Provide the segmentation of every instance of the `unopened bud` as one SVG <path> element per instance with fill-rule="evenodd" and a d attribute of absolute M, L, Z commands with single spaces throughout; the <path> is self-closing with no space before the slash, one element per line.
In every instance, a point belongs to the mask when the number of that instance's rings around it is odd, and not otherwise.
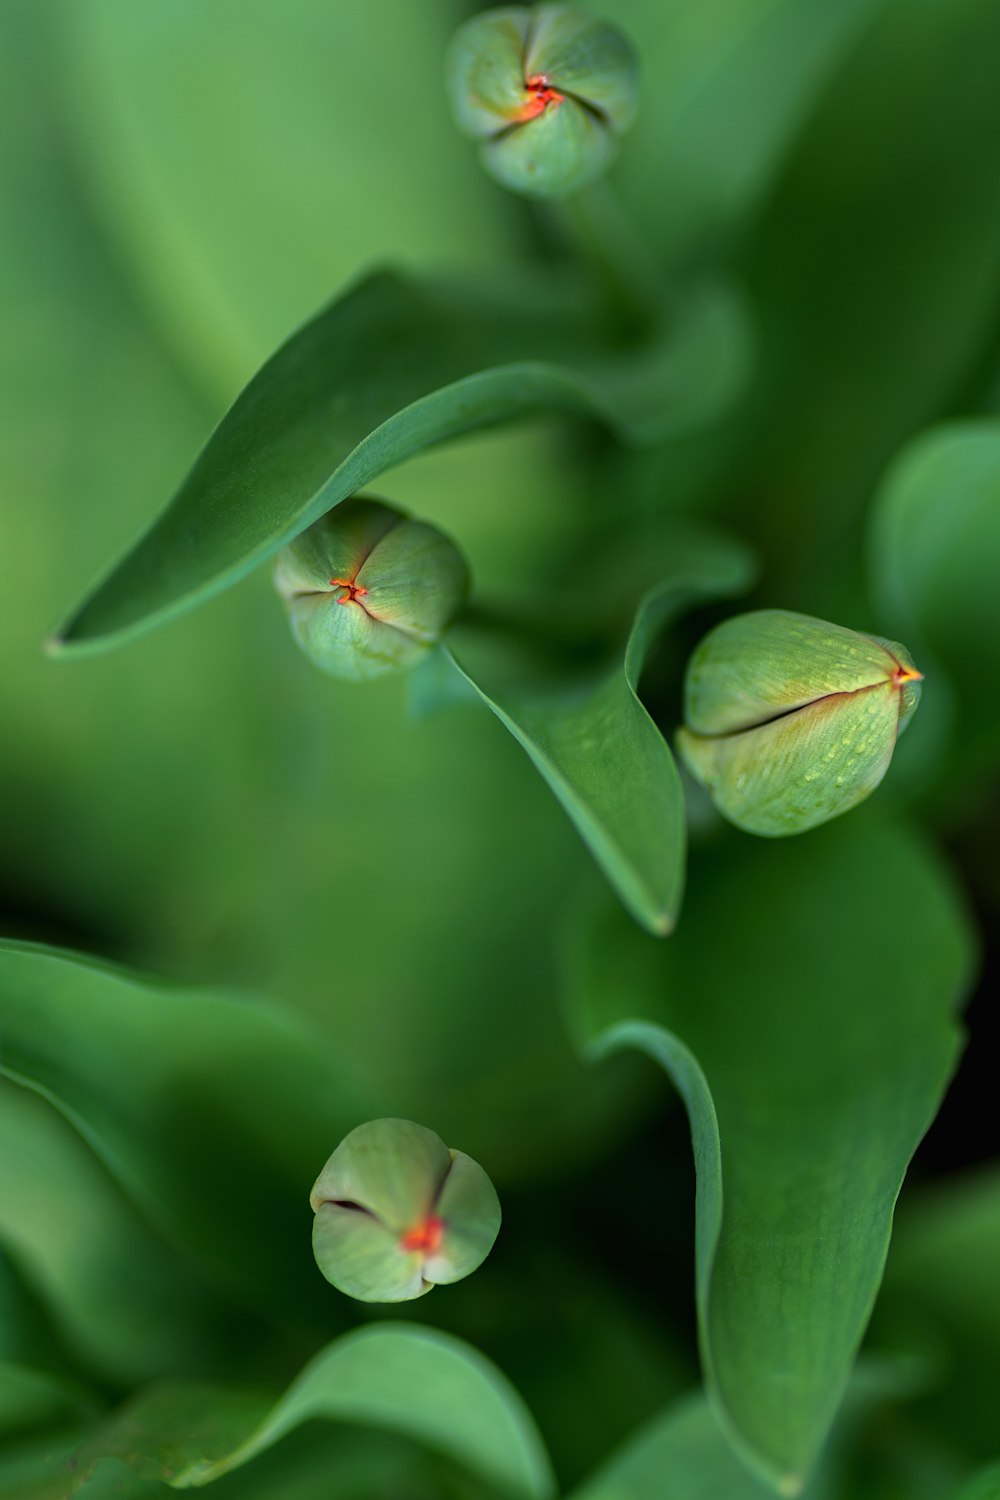
<path fill-rule="evenodd" d="M 731 618 L 710 632 L 692 654 L 685 683 L 685 726 L 678 734 L 678 750 L 691 773 L 706 787 L 721 814 L 747 832 L 773 837 L 803 832 L 853 808 L 877 787 L 887 771 L 897 739 L 917 707 L 922 677 L 903 646 L 792 612 L 768 609 Z"/>
<path fill-rule="evenodd" d="M 540 197 L 562 197 L 602 175 L 615 155 L 619 138 L 635 117 L 638 63 L 631 45 L 617 28 L 568 5 L 542 4 L 535 8 L 507 7 L 477 15 L 459 29 L 451 47 L 449 81 L 453 110 L 460 130 L 481 142 L 484 167 L 498 180 L 513 191 Z"/>
<path fill-rule="evenodd" d="M 313 1247 L 317 1264 L 327 1280 L 347 1295 L 366 1302 L 397 1302 L 418 1297 L 436 1285 L 456 1282 L 478 1268 L 494 1244 L 502 1220 L 499 1201 L 489 1177 L 478 1164 L 462 1152 L 448 1149 L 435 1133 L 406 1119 L 380 1119 L 362 1125 L 350 1132 L 327 1161 L 310 1195 L 314 1212 Z"/>
<path fill-rule="evenodd" d="M 354 682 L 414 667 L 439 640 L 466 598 L 469 585 L 468 566 L 455 544 L 438 529 L 376 499 L 352 498 L 342 503 L 302 533 L 279 555 L 274 581 L 288 608 L 293 633 L 305 653 L 327 673 Z"/>

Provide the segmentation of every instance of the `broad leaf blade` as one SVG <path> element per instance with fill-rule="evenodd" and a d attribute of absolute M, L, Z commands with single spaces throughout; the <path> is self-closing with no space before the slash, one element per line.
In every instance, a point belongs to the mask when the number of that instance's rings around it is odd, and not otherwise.
<path fill-rule="evenodd" d="M 304 1422 L 321 1419 L 371 1426 L 405 1435 L 451 1458 L 513 1500 L 550 1500 L 555 1488 L 550 1463 L 534 1422 L 518 1395 L 495 1366 L 467 1344 L 444 1333 L 407 1324 L 382 1323 L 346 1335 L 326 1347 L 311 1361 L 277 1402 L 216 1388 L 176 1384 L 154 1388 L 130 1402 L 80 1454 L 77 1470 L 83 1478 L 99 1460 L 111 1457 L 125 1460 L 145 1478 L 166 1478 L 176 1489 L 205 1485 L 256 1458 Z"/>
<path fill-rule="evenodd" d="M 183 1258 L 171 1253 L 124 1199 L 97 1159 L 71 1128 L 43 1099 L 0 1078 L 0 1245 L 9 1255 L 20 1283 L 10 1288 L 14 1309 L 4 1308 L 4 1356 L 19 1367 L 31 1366 L 71 1380 L 84 1368 L 95 1377 L 118 1385 L 201 1367 L 214 1334 L 220 1334 L 219 1310 Z M 31 1317 L 25 1288 L 42 1317 Z M 161 1316 L 169 1304 L 170 1318 Z"/>
<path fill-rule="evenodd" d="M 235 582 L 321 515 L 395 465 L 437 443 L 504 421 L 554 411 L 598 418 L 632 441 L 650 441 L 669 435 L 673 427 L 703 421 L 730 396 L 744 366 L 745 344 L 742 319 L 730 296 L 709 290 L 685 301 L 668 333 L 630 351 L 610 348 L 595 312 L 551 286 L 543 295 L 478 297 L 381 273 L 364 280 L 297 333 L 257 374 L 222 422 L 165 513 L 66 625 L 57 644 L 73 647 L 133 633 L 158 619 L 168 618 Z"/>
<path fill-rule="evenodd" d="M 706 1397 L 700 1391 L 673 1402 L 623 1444 L 602 1467 L 574 1493 L 571 1500 L 761 1500 L 774 1495 L 774 1488 L 752 1473 L 732 1451 Z M 871 1409 L 886 1400 L 908 1395 L 913 1389 L 913 1369 L 906 1361 L 872 1361 L 861 1365 L 852 1378 L 850 1398 L 817 1473 L 802 1494 L 804 1500 L 830 1500 L 831 1496 L 849 1493 L 837 1480 L 853 1445 L 853 1427 L 870 1415 Z"/>
<path fill-rule="evenodd" d="M 169 1238 L 193 1253 L 226 1287 L 263 1300 L 263 1306 L 308 1306 L 314 1279 L 308 1240 L 307 1196 L 312 1177 L 338 1139 L 369 1112 L 357 1086 L 326 1059 L 323 1036 L 271 1006 L 137 979 L 129 974 L 30 945 L 0 944 L 0 1072 L 45 1096 L 79 1131 L 132 1199 Z M 255 1227 L 249 1231 L 243 1209 L 252 1203 Z"/>
<path fill-rule="evenodd" d="M 522 746 L 569 815 L 617 894 L 638 922 L 656 935 L 672 931 L 680 907 L 684 878 L 685 834 L 683 792 L 672 752 L 638 697 L 639 680 L 652 639 L 683 609 L 700 600 L 737 593 L 748 587 L 754 568 L 744 548 L 720 539 L 700 543 L 689 540 L 676 551 L 663 582 L 646 594 L 637 611 L 619 668 L 581 687 L 571 673 L 565 682 L 523 680 L 510 685 L 476 669 L 459 645 L 452 659 L 460 674 Z"/>
<path fill-rule="evenodd" d="M 723 1500 L 765 1500 L 774 1490 L 747 1470 L 728 1446 L 705 1396 L 698 1394 L 679 1400 L 634 1435 L 600 1470 L 573 1493 L 572 1500 Z"/>
<path fill-rule="evenodd" d="M 881 1278 L 894 1204 L 907 1162 L 938 1107 L 960 1040 L 952 1015 L 970 967 L 970 939 L 952 890 L 926 849 L 904 832 L 859 816 L 852 827 L 834 828 L 793 844 L 728 845 L 701 860 L 692 876 L 684 925 L 670 946 L 654 945 L 611 912 L 592 925 L 575 979 L 575 1026 L 599 1054 L 630 1045 L 647 1051 L 671 1074 L 689 1109 L 698 1172 L 697 1287 L 703 1361 L 716 1408 L 737 1446 L 766 1474 L 791 1490 L 804 1481 L 834 1417 Z"/>

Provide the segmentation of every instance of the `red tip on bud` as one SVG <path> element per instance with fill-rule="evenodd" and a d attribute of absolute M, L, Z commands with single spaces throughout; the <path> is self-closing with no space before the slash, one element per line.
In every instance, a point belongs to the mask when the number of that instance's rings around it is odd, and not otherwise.
<path fill-rule="evenodd" d="M 337 601 L 342 606 L 356 601 L 367 595 L 368 591 L 366 587 L 359 585 L 352 580 L 337 577 L 330 579 L 331 586 L 345 588 L 348 592 Z"/>
<path fill-rule="evenodd" d="M 420 1252 L 428 1256 L 436 1254 L 440 1248 L 443 1238 L 445 1226 L 443 1220 L 430 1213 L 419 1223 L 405 1233 L 400 1240 L 400 1248 L 408 1252 Z"/>
<path fill-rule="evenodd" d="M 536 74 L 526 79 L 525 84 L 528 95 L 526 102 L 513 117 L 515 123 L 523 123 L 536 118 L 550 107 L 556 106 L 564 102 L 565 96 L 551 85 L 548 76 L 544 74 Z"/>

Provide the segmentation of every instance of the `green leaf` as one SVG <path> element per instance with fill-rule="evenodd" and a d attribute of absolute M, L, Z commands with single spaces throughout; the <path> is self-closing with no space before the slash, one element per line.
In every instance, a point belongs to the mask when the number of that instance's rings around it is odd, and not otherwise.
<path fill-rule="evenodd" d="M 703 1363 L 714 1406 L 736 1446 L 768 1477 L 792 1494 L 803 1483 L 833 1420 L 881 1278 L 894 1204 L 908 1160 L 936 1110 L 960 1044 L 953 1013 L 969 973 L 970 939 L 954 892 L 930 853 L 905 831 L 860 815 L 850 824 L 819 831 L 807 840 L 757 844 L 729 841 L 693 865 L 684 924 L 671 945 L 653 944 L 611 910 L 587 924 L 573 975 L 571 1017 L 579 1037 L 597 1057 L 628 1047 L 644 1050 L 670 1074 L 689 1112 L 698 1181 L 696 1224 L 697 1295 Z"/>
<path fill-rule="evenodd" d="M 83 1364 L 97 1378 L 120 1384 L 202 1367 L 206 1346 L 219 1325 L 207 1293 L 180 1258 L 172 1255 L 129 1206 L 98 1161 L 72 1129 L 45 1101 L 0 1079 L 0 1240 L 17 1273 L 9 1294 L 14 1307 L 4 1307 L 4 1355 L 15 1367 L 47 1371 L 58 1381 L 72 1380 Z M 161 1314 L 166 1305 L 172 1310 L 169 1319 Z"/>
<path fill-rule="evenodd" d="M 435 444 L 502 421 L 558 411 L 598 418 L 632 441 L 655 441 L 706 419 L 731 397 L 744 365 L 745 343 L 741 313 L 729 294 L 710 289 L 686 297 L 665 336 L 628 351 L 613 350 L 599 331 L 599 318 L 552 283 L 506 296 L 427 287 L 384 272 L 361 282 L 298 332 L 262 369 L 227 414 L 168 509 L 66 625 L 59 646 L 99 645 L 175 615 L 237 581 L 324 513 L 391 467 Z"/>
<path fill-rule="evenodd" d="M 774 1490 L 748 1471 L 729 1447 L 707 1400 L 700 1393 L 680 1400 L 644 1426 L 593 1476 L 574 1492 L 571 1500 L 675 1500 L 749 1500 L 765 1500 Z"/>
<path fill-rule="evenodd" d="M 35 1427 L 47 1421 L 65 1420 L 89 1414 L 96 1408 L 95 1400 L 80 1384 L 51 1327 L 43 1307 L 3 1247 L 4 1223 L 13 1214 L 18 1215 L 19 1205 L 0 1214 L 0 1435 Z M 11 1117 L 3 1102 L 0 1106 L 0 1147 L 11 1154 L 21 1155 L 26 1149 L 23 1126 L 26 1122 L 15 1104 L 16 1135 L 10 1129 Z M 0 1187 L 9 1190 L 10 1169 L 0 1168 Z"/>
<path fill-rule="evenodd" d="M 700 1392 L 678 1399 L 634 1434 L 606 1463 L 571 1496 L 577 1500 L 679 1500 L 761 1500 L 774 1494 L 773 1487 L 751 1472 L 733 1452 L 707 1398 Z M 817 1474 L 802 1493 L 805 1500 L 825 1500 L 832 1494 L 849 1493 L 834 1482 L 848 1450 L 853 1446 L 852 1427 L 869 1416 L 872 1408 L 886 1399 L 909 1395 L 913 1385 L 912 1368 L 908 1362 L 883 1360 L 864 1362 L 852 1377 L 849 1401 Z"/>
<path fill-rule="evenodd" d="M 483 671 L 459 641 L 451 658 L 460 674 L 523 747 L 572 820 L 617 894 L 636 920 L 654 934 L 664 935 L 674 928 L 683 892 L 685 848 L 684 801 L 679 775 L 668 744 L 638 697 L 638 686 L 646 656 L 657 634 L 684 609 L 699 601 L 737 593 L 749 586 L 754 567 L 745 549 L 735 543 L 691 535 L 676 545 L 665 579 L 642 599 L 624 650 L 622 665 L 581 683 L 579 670 L 556 682 L 540 673 L 535 678 L 498 673 L 493 663 Z"/>
<path fill-rule="evenodd" d="M 79 1388 L 46 1372 L 0 1360 L 0 1437 L 78 1415 L 92 1408 L 93 1404 Z"/>
<path fill-rule="evenodd" d="M 274 1405 L 261 1398 L 216 1388 L 178 1384 L 155 1387 L 131 1401 L 80 1454 L 77 1470 L 84 1478 L 98 1460 L 116 1456 L 146 1478 L 164 1478 L 176 1489 L 204 1485 L 253 1460 L 302 1424 L 319 1418 L 373 1427 L 405 1435 L 445 1455 L 515 1500 L 550 1500 L 555 1482 L 541 1438 L 519 1396 L 492 1363 L 462 1341 L 437 1331 L 404 1324 L 383 1323 L 347 1334 L 321 1350 Z"/>
<path fill-rule="evenodd" d="M 902 623 L 945 668 L 958 693 L 962 746 L 995 744 L 1000 728 L 1000 700 L 988 687 L 1000 677 L 1000 593 L 996 587 L 1000 556 L 1000 423 L 995 418 L 950 423 L 924 433 L 901 450 L 880 486 L 871 516 L 869 561 L 872 588 L 890 624 Z M 928 681 L 933 693 L 933 672 Z"/>
<path fill-rule="evenodd" d="M 334 1143 L 366 1112 L 356 1086 L 329 1060 L 330 1045 L 306 1026 L 268 1005 L 138 979 L 125 972 L 30 945 L 0 944 L 0 1072 L 46 1097 L 74 1125 L 132 1199 L 169 1238 L 197 1256 L 229 1289 L 263 1300 L 263 1306 L 310 1306 L 310 1290 L 323 1291 L 310 1260 L 307 1205 L 310 1183 Z M 251 1234 L 239 1206 L 253 1203 L 256 1228 Z"/>

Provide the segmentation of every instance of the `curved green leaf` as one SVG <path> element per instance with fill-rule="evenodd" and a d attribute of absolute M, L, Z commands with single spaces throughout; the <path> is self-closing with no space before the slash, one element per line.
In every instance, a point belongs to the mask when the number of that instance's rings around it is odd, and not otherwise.
<path fill-rule="evenodd" d="M 82 1480 L 100 1459 L 120 1458 L 146 1479 L 162 1478 L 176 1488 L 200 1487 L 247 1463 L 306 1421 L 324 1419 L 375 1427 L 404 1435 L 446 1455 L 515 1500 L 548 1500 L 554 1493 L 554 1480 L 546 1451 L 531 1417 L 517 1393 L 491 1362 L 460 1340 L 437 1331 L 403 1323 L 382 1323 L 351 1332 L 326 1347 L 309 1363 L 276 1404 L 244 1393 L 186 1384 L 156 1386 L 131 1401 L 80 1454 L 75 1471 Z"/>
<path fill-rule="evenodd" d="M 589 924 L 577 962 L 572 997 L 574 1026 L 597 1056 L 629 1046 L 648 1052 L 672 1077 L 688 1108 L 697 1169 L 697 1296 L 703 1361 L 712 1402 L 732 1439 L 754 1465 L 791 1494 L 800 1488 L 833 1420 L 881 1278 L 894 1204 L 908 1160 L 936 1110 L 960 1044 L 953 1012 L 969 973 L 971 942 L 953 891 L 929 853 L 906 832 L 859 815 L 853 827 L 832 828 L 795 843 L 748 847 L 743 840 L 703 856 L 692 872 L 684 925 L 671 945 L 655 945 L 611 911 Z"/>
<path fill-rule="evenodd" d="M 574 1493 L 571 1500 L 761 1500 L 774 1494 L 774 1488 L 749 1470 L 729 1445 L 707 1398 L 700 1392 L 678 1399 L 634 1434 L 603 1466 Z M 912 1363 L 905 1361 L 864 1361 L 852 1377 L 849 1401 L 817 1472 L 802 1494 L 805 1500 L 829 1500 L 829 1495 L 849 1492 L 831 1484 L 852 1444 L 852 1428 L 882 1401 L 910 1394 L 914 1384 Z"/>
<path fill-rule="evenodd" d="M 870 521 L 869 560 L 872 588 L 889 623 L 904 625 L 946 669 L 959 694 L 962 738 L 966 741 L 993 741 L 1000 730 L 1000 700 L 988 687 L 1000 674 L 1000 591 L 996 588 L 1000 561 L 1000 423 L 995 418 L 956 422 L 930 430 L 907 445 L 893 463 L 877 494 Z"/>
<path fill-rule="evenodd" d="M 94 1412 L 97 1403 L 79 1383 L 75 1372 L 60 1345 L 38 1300 L 3 1247 L 5 1223 L 20 1217 L 20 1205 L 0 1211 L 0 1435 L 61 1419 L 65 1421 Z M 4 1101 L 0 1103 L 0 1151 L 19 1155 L 25 1150 L 24 1116 L 15 1109 L 16 1133 L 10 1129 L 11 1120 Z M 9 1176 L 0 1165 L 0 1189 L 9 1190 Z"/>
<path fill-rule="evenodd" d="M 579 671 L 560 682 L 540 677 L 533 681 L 476 668 L 474 650 L 467 654 L 460 643 L 448 654 L 462 678 L 519 742 L 561 803 L 621 900 L 637 921 L 654 934 L 664 935 L 674 928 L 683 892 L 685 848 L 684 798 L 671 749 L 638 697 L 638 684 L 650 645 L 671 619 L 699 600 L 736 594 L 748 587 L 755 569 L 745 548 L 722 539 L 702 540 L 690 537 L 676 546 L 664 580 L 641 600 L 619 668 L 581 683 Z"/>
<path fill-rule="evenodd" d="M 703 1394 L 697 1393 L 675 1403 L 633 1435 L 605 1465 L 573 1493 L 572 1500 L 723 1500 L 764 1500 L 774 1492 L 743 1465 L 726 1442 L 716 1418 Z"/>
<path fill-rule="evenodd" d="M 311 1180 L 336 1141 L 368 1111 L 355 1084 L 328 1061 L 329 1045 L 305 1026 L 268 1005 L 138 979 L 124 972 L 31 945 L 1 944 L 0 957 L 0 1073 L 44 1095 L 73 1124 L 133 1200 L 168 1237 L 197 1255 L 227 1286 L 276 1305 L 308 1306 L 310 1288 L 319 1297 L 323 1288 L 312 1268 L 305 1208 Z M 258 1230 L 250 1235 L 234 1205 L 253 1203 Z"/>
<path fill-rule="evenodd" d="M 12 1308 L 4 1307 L 4 1357 L 23 1370 L 27 1365 L 71 1381 L 82 1365 L 96 1377 L 121 1384 L 200 1367 L 218 1322 L 209 1297 L 180 1257 L 173 1255 L 130 1207 L 95 1157 L 68 1124 L 45 1101 L 0 1079 L 0 1244 L 9 1255 L 17 1277 L 11 1291 Z M 45 1318 L 32 1317 L 31 1301 Z M 162 1317 L 163 1306 L 170 1305 L 170 1318 Z"/>
<path fill-rule="evenodd" d="M 423 286 L 397 275 L 382 272 L 361 282 L 293 336 L 258 373 L 223 420 L 169 507 L 132 551 L 79 609 L 61 633 L 59 647 L 103 644 L 178 613 L 238 580 L 322 514 L 396 464 L 439 442 L 503 421 L 556 410 L 607 421 L 624 437 L 637 442 L 660 440 L 678 428 L 704 421 L 730 397 L 744 367 L 745 343 L 742 317 L 730 294 L 710 289 L 686 298 L 667 334 L 626 352 L 609 347 L 594 313 L 553 284 L 505 297 Z"/>

